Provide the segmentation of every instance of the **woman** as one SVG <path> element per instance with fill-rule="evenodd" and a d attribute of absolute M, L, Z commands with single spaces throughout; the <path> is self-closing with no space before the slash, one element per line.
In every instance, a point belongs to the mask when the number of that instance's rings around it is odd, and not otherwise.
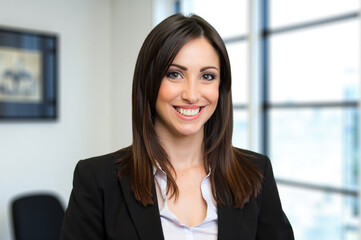
<path fill-rule="evenodd" d="M 75 170 L 73 188 L 65 218 L 62 233 L 62 240 L 79 239 L 199 239 L 247 240 L 255 239 L 288 240 L 293 238 L 292 228 L 282 210 L 269 159 L 261 155 L 232 147 L 231 143 L 233 126 L 230 64 L 224 43 L 214 28 L 198 16 L 187 17 L 177 14 L 166 19 L 151 31 L 140 50 L 134 73 L 132 98 L 133 142 L 131 146 L 114 153 L 86 160 L 80 161 Z"/>

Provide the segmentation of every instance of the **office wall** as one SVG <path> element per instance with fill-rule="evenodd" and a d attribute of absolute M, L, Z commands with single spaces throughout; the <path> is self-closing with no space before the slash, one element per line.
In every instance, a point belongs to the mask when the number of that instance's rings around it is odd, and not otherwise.
<path fill-rule="evenodd" d="M 0 239 L 7 240 L 12 239 L 11 221 L 9 209 L 11 200 L 16 196 L 33 192 L 50 191 L 59 196 L 65 207 L 71 190 L 72 176 L 76 162 L 80 159 L 109 152 L 131 143 L 130 91 L 131 81 L 136 55 L 144 38 L 151 27 L 151 0 L 35 0 L 0 0 L 0 25 L 52 32 L 58 34 L 60 40 L 59 63 L 59 120 L 51 122 L 38 121 L 0 122 Z"/>
<path fill-rule="evenodd" d="M 113 64 L 113 73 L 116 80 L 115 85 L 114 99 L 115 103 L 113 137 L 115 146 L 126 146 L 131 144 L 131 90 L 134 67 L 136 59 L 142 44 L 152 27 L 152 0 L 114 0 L 113 4 L 113 8 L 112 39 L 114 46 L 112 53 L 114 61 Z"/>

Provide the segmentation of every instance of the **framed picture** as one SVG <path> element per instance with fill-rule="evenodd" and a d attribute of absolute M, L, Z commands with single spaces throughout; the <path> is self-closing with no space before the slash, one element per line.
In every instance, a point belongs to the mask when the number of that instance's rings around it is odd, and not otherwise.
<path fill-rule="evenodd" d="M 36 32 L 19 30 L 0 27 L 0 120 L 31 119 L 46 119 L 53 120 L 57 119 L 57 92 L 58 58 L 57 60 L 58 37 L 54 34 Z"/>

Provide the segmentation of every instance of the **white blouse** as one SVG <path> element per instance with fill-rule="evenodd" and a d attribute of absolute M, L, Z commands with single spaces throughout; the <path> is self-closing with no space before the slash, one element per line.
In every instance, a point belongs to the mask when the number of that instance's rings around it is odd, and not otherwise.
<path fill-rule="evenodd" d="M 216 203 L 214 199 L 212 194 L 211 185 L 210 181 L 209 174 L 205 177 L 201 184 L 201 189 L 202 195 L 207 204 L 207 213 L 206 217 L 201 224 L 191 227 L 186 226 L 188 225 L 181 224 L 177 217 L 168 209 L 166 193 L 167 179 L 165 172 L 154 167 L 154 176 L 155 180 L 158 203 L 160 214 L 163 233 L 165 240 L 216 240 L 218 232 L 218 220 Z"/>

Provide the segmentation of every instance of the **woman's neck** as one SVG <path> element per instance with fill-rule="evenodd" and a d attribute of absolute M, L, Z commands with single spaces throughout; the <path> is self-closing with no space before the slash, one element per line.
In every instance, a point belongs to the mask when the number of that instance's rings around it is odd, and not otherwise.
<path fill-rule="evenodd" d="M 166 131 L 157 131 L 157 134 L 162 145 L 168 155 L 170 161 L 176 172 L 179 170 L 182 170 L 196 166 L 204 166 L 203 151 L 203 131 L 199 131 L 197 134 L 186 136 L 175 136 L 171 133 Z"/>

